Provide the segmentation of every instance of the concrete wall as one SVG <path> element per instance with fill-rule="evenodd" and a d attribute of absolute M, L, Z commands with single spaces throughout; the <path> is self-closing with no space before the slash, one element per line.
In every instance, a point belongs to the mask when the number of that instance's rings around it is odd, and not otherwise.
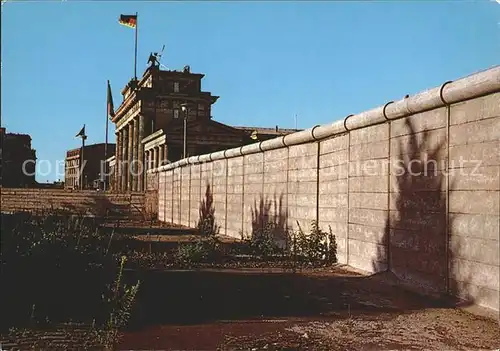
<path fill-rule="evenodd" d="M 499 310 L 499 261 L 500 67 L 495 67 L 395 102 L 332 123 L 282 137 L 234 149 L 186 159 L 152 170 L 150 174 L 159 174 L 160 220 L 193 226 L 198 218 L 197 211 L 208 184 L 213 192 L 217 220 L 223 234 L 239 237 L 241 233 L 250 233 L 257 214 L 284 220 L 287 229 L 297 229 L 297 224 L 308 230 L 313 219 L 326 230 L 330 226 L 337 237 L 339 261 L 354 267 L 374 272 L 390 269 L 408 285 L 433 294 L 453 293 L 471 299 L 477 304 Z"/>
<path fill-rule="evenodd" d="M 36 189 L 14 188 L 0 188 L 1 211 L 7 213 L 21 211 L 31 212 L 35 214 L 47 211 L 58 210 L 67 211 L 76 214 L 99 216 L 106 215 L 119 218 L 143 218 L 145 211 L 145 195 L 142 193 L 122 194 L 110 193 L 101 193 L 93 191 L 74 191 L 63 189 Z"/>

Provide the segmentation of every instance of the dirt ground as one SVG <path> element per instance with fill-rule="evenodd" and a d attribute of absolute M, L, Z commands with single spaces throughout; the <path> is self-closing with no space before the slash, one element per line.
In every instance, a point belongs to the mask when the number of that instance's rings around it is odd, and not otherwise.
<path fill-rule="evenodd" d="M 144 286 L 144 296 L 148 296 L 149 302 L 139 301 L 141 318 L 136 327 L 124 334 L 119 350 L 403 350 L 494 350 L 500 348 L 500 336 L 498 320 L 478 316 L 453 307 L 449 302 L 430 300 L 396 286 L 394 278 L 386 273 L 368 277 L 338 268 L 321 271 L 306 271 L 295 273 L 264 270 L 236 271 L 201 271 L 186 273 L 165 272 L 166 276 L 157 276 Z M 158 279 L 167 283 L 163 288 Z"/>

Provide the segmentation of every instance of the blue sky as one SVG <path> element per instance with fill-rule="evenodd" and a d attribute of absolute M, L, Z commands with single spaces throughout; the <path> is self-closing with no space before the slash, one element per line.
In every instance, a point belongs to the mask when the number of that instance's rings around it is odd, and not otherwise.
<path fill-rule="evenodd" d="M 120 90 L 133 75 L 134 30 L 117 24 L 119 15 L 139 12 L 138 76 L 146 67 L 149 53 L 166 46 L 162 63 L 175 70 L 189 64 L 194 72 L 204 73 L 203 89 L 221 97 L 212 110 L 215 120 L 234 125 L 294 127 L 294 115 L 298 114 L 298 127 L 303 128 L 334 121 L 352 113 L 360 112 L 469 74 L 500 64 L 500 4 L 493 1 L 397 1 L 375 2 L 310 1 L 158 2 L 132 1 L 43 1 L 35 2 L 10 0 L 2 6 L 2 80 L 1 84 L 2 124 L 10 132 L 31 134 L 39 160 L 64 160 L 65 150 L 81 145 L 74 137 L 83 124 L 87 125 L 88 143 L 103 142 L 106 114 L 106 80 L 110 79 L 116 108 L 122 100 Z M 55 167 L 47 176 L 37 176 L 38 181 L 55 180 L 56 172 Z"/>

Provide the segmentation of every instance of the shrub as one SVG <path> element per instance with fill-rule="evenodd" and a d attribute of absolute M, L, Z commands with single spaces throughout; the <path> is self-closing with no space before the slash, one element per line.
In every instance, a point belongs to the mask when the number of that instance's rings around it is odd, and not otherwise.
<path fill-rule="evenodd" d="M 294 237 L 290 253 L 296 258 L 314 264 L 322 263 L 325 264 L 332 264 L 337 262 L 337 249 L 336 238 L 332 231 L 330 225 L 328 233 L 320 229 L 316 221 L 311 221 L 311 230 L 309 234 L 305 234 L 298 222 L 297 223 L 299 230 Z"/>
<path fill-rule="evenodd" d="M 107 321 L 105 324 L 95 329 L 94 333 L 99 343 L 109 349 L 113 349 L 118 343 L 120 339 L 120 330 L 127 325 L 130 318 L 133 305 L 140 285 L 139 281 L 134 285 L 130 287 L 122 284 L 123 269 L 126 261 L 126 257 L 122 255 L 121 264 L 114 283 L 108 292 L 107 296 L 103 296 L 105 299 L 106 308 L 108 316 Z"/>
<path fill-rule="evenodd" d="M 109 309 L 103 309 L 102 297 L 108 283 L 112 282 L 117 273 L 119 267 L 113 252 L 122 251 L 126 241 L 117 236 L 99 233 L 96 220 L 80 217 L 46 215 L 44 218 L 22 215 L 2 215 L 2 249 L 0 260 L 2 271 L 2 298 L 1 309 L 6 318 L 2 319 L 2 328 L 33 326 L 39 327 L 41 323 L 58 324 L 69 320 L 90 324 L 94 319 L 97 325 L 102 326 L 109 320 Z"/>
<path fill-rule="evenodd" d="M 268 259 L 273 256 L 284 252 L 284 250 L 276 241 L 276 231 L 281 229 L 276 223 L 272 222 L 267 222 L 263 228 L 254 228 L 250 237 L 245 239 L 249 246 L 251 254 L 258 256 L 262 256 L 263 259 Z"/>
<path fill-rule="evenodd" d="M 175 260 L 178 265 L 183 266 L 194 266 L 202 263 L 217 262 L 221 255 L 221 248 L 219 240 L 215 237 L 211 237 L 206 239 L 200 239 L 195 242 L 180 244 L 177 251 Z"/>

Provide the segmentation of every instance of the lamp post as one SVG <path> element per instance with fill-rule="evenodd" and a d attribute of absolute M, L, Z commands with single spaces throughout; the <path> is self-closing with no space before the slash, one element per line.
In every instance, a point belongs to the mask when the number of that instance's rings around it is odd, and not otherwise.
<path fill-rule="evenodd" d="M 184 113 L 184 118 L 183 125 L 184 123 L 184 128 L 183 135 L 184 133 L 183 140 L 183 158 L 186 158 L 186 140 L 187 124 L 187 120 L 189 111 L 189 107 L 187 103 L 183 103 L 182 105 L 181 103 L 181 109 Z"/>

